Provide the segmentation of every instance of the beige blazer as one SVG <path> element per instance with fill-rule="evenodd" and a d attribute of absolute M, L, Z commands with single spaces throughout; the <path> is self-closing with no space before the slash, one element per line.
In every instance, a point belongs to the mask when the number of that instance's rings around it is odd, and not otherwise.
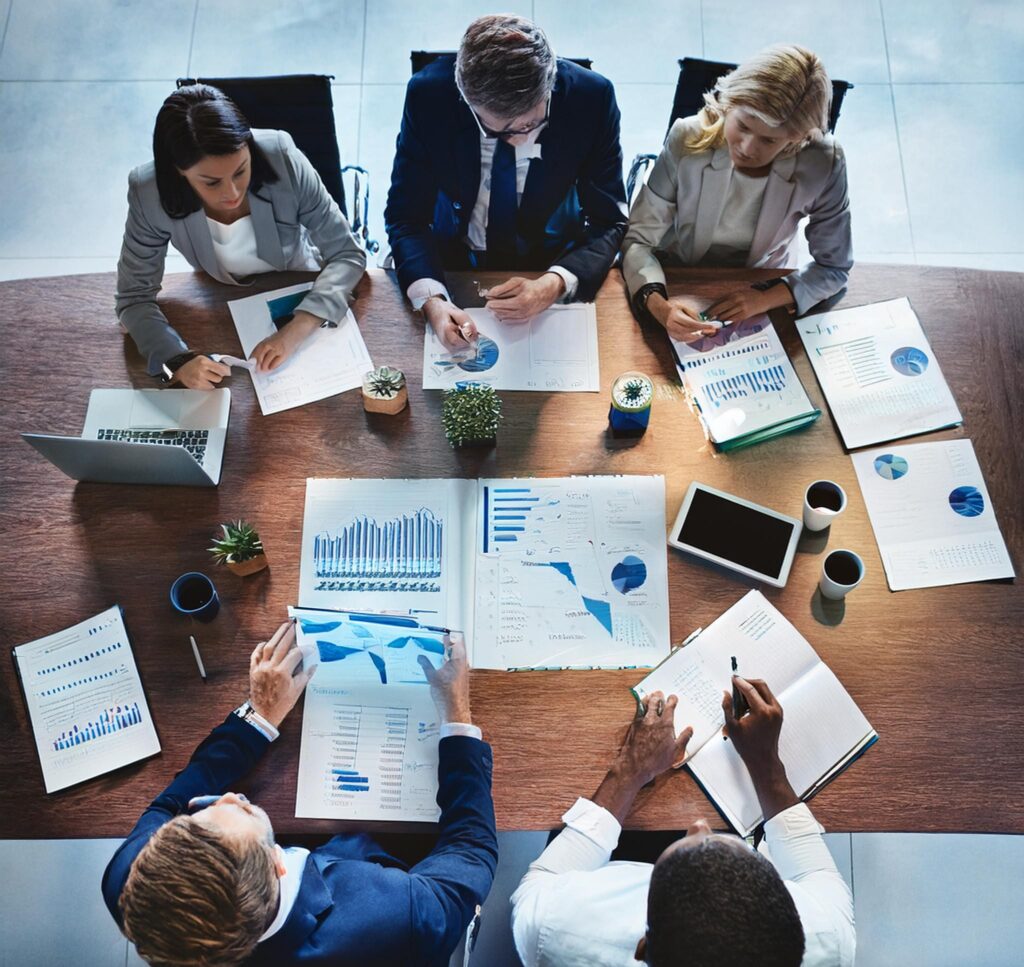
<path fill-rule="evenodd" d="M 307 158 L 285 131 L 253 129 L 254 138 L 279 178 L 277 182 L 263 185 L 258 195 L 250 191 L 248 196 L 259 258 L 284 272 L 302 246 L 313 245 L 323 268 L 299 308 L 323 319 L 337 322 L 344 318 L 355 287 L 365 271 L 366 257 L 350 230 L 349 225 Z M 168 242 L 174 246 L 192 266 L 229 285 L 244 285 L 220 269 L 203 209 L 182 218 L 172 219 L 162 207 L 156 183 L 154 164 L 150 161 L 129 174 L 128 213 L 118 269 L 116 308 L 118 318 L 146 358 L 150 374 L 159 375 L 163 362 L 188 349 L 155 302 L 161 287 Z"/>
<path fill-rule="evenodd" d="M 761 268 L 788 268 L 797 266 L 793 246 L 800 219 L 809 217 L 806 235 L 813 261 L 786 277 L 801 314 L 840 290 L 846 283 L 853 260 L 845 159 L 842 149 L 830 135 L 789 156 L 775 161 L 770 173 L 746 266 Z M 727 146 L 693 153 L 684 143 L 700 131 L 697 117 L 676 120 L 646 184 L 632 207 L 623 246 L 622 269 L 631 298 L 647 283 L 666 283 L 661 260 L 671 264 L 697 265 L 709 249 L 726 200 L 732 169 Z"/>

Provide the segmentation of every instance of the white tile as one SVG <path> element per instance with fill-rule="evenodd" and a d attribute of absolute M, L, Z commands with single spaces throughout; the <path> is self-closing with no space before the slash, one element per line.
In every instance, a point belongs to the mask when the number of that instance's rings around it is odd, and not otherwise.
<path fill-rule="evenodd" d="M 862 251 L 885 252 L 909 252 L 913 250 L 891 92 L 889 85 L 865 85 L 848 92 L 836 130 L 836 137 L 846 154 L 855 258 Z"/>
<path fill-rule="evenodd" d="M 411 73 L 410 52 L 414 50 L 456 50 L 466 29 L 473 20 L 482 15 L 494 12 L 494 5 L 486 0 L 436 0 L 430 3 L 409 3 L 404 0 L 372 0 L 367 7 L 365 56 L 362 83 L 382 84 L 406 83 Z M 501 4 L 503 11 L 531 17 L 532 3 L 519 1 Z"/>
<path fill-rule="evenodd" d="M 857 963 L 871 967 L 919 964 L 931 967 L 961 967 L 978 964 L 987 967 L 1017 967 L 1024 947 L 1024 920 L 1020 915 L 1020 900 L 1024 886 L 1024 836 L 897 834 L 853 834 L 853 862 L 857 932 Z"/>
<path fill-rule="evenodd" d="M 361 0 L 290 0 L 286 4 L 276 0 L 199 0 L 189 73 L 194 76 L 235 77 L 300 73 L 305 74 L 333 74 L 338 83 L 359 83 L 361 78 L 365 3 Z"/>
<path fill-rule="evenodd" d="M 334 105 L 334 118 L 342 165 L 357 163 L 359 152 L 359 132 L 361 101 L 361 86 L 357 84 L 347 85 L 332 84 L 332 97 Z"/>
<path fill-rule="evenodd" d="M 2 54 L 4 40 L 10 12 L 12 0 L 0 0 L 0 54 Z"/>
<path fill-rule="evenodd" d="M 116 257 L 57 258 L 0 258 L 0 281 L 7 281 L 32 278 L 111 272 L 116 270 Z M 165 273 L 192 271 L 184 257 L 174 252 L 169 252 L 165 262 Z"/>
<path fill-rule="evenodd" d="M 1010 252 L 1022 250 L 1019 226 L 1024 222 L 1024 192 L 1021 175 L 1021 157 L 1024 152 L 1024 107 L 1019 86 L 990 84 L 958 85 L 914 85 L 895 85 L 895 101 L 915 252 Z"/>
<path fill-rule="evenodd" d="M 0 223 L 0 257 L 39 258 L 58 256 L 109 256 L 113 265 L 120 250 L 127 207 L 127 179 L 131 168 L 150 159 L 152 130 L 156 113 L 166 96 L 173 91 L 173 82 L 84 83 L 80 82 L 0 83 L 0 116 L 4 133 L 0 141 L 0 185 L 4 185 Z"/>
<path fill-rule="evenodd" d="M 823 838 L 836 864 L 839 871 L 846 883 L 852 887 L 853 880 L 852 869 L 852 849 L 850 833 L 826 833 Z"/>
<path fill-rule="evenodd" d="M 874 264 L 894 264 L 911 266 L 917 264 L 917 260 L 913 252 L 863 252 L 856 250 L 855 255 L 857 265 Z"/>
<path fill-rule="evenodd" d="M 359 163 L 369 171 L 371 180 L 370 236 L 380 242 L 382 249 L 387 248 L 387 237 L 384 228 L 384 210 L 389 187 L 397 137 L 400 128 L 405 94 L 405 84 L 391 85 L 363 85 L 362 96 Z"/>
<path fill-rule="evenodd" d="M 788 0 L 784 3 L 751 3 L 747 0 L 717 0 L 703 4 L 703 23 L 706 59 L 739 62 L 767 46 L 780 43 L 798 44 L 813 50 L 821 59 L 831 77 L 852 82 L 885 82 L 889 80 L 885 54 L 884 38 L 878 0 Z"/>
<path fill-rule="evenodd" d="M 591 58 L 595 70 L 612 80 L 616 84 L 632 82 L 671 84 L 674 90 L 679 71 L 678 60 L 686 56 L 702 57 L 701 8 L 700 0 L 648 0 L 642 6 L 642 23 L 634 22 L 630 7 L 614 3 L 585 0 L 536 0 L 534 19 L 544 30 L 557 53 L 564 56 Z"/>
<path fill-rule="evenodd" d="M 0 879 L 0 967 L 20 967 L 73 964 L 77 967 L 124 967 L 127 943 L 104 905 L 100 889 L 102 873 L 118 845 L 118 840 L 76 840 L 0 841 L 0 867 L 5 873 Z"/>
<path fill-rule="evenodd" d="M 1024 5 L 1016 0 L 887 0 L 882 1 L 893 82 L 1024 82 Z"/>
<path fill-rule="evenodd" d="M 917 264 L 926 265 L 951 266 L 998 271 L 1024 272 L 1024 252 L 1004 253 L 949 253 L 917 252 Z"/>
<path fill-rule="evenodd" d="M 624 179 L 634 159 L 639 154 L 649 154 L 658 155 L 662 147 L 667 130 L 672 107 L 675 88 L 674 84 L 637 84 L 626 83 L 616 85 L 616 94 L 621 116 L 620 138 L 624 163 Z"/>
<path fill-rule="evenodd" d="M 16 1 L 12 6 L 6 37 L 0 59 L 0 78 L 14 80 L 124 80 L 173 79 L 186 72 L 195 0 L 164 0 L 159 4 L 141 0 L 121 0 L 117 3 L 61 3 Z"/>

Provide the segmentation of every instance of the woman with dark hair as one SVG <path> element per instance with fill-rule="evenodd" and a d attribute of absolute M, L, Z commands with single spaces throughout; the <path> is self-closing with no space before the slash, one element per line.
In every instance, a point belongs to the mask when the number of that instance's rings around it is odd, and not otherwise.
<path fill-rule="evenodd" d="M 251 129 L 236 105 L 217 88 L 199 84 L 183 87 L 167 98 L 158 114 L 153 135 L 153 161 L 134 169 L 129 176 L 129 210 L 118 268 L 116 306 L 118 318 L 147 360 L 149 373 L 194 389 L 211 389 L 230 373 L 229 367 L 189 350 L 157 305 L 168 242 L 181 252 L 192 266 L 227 284 L 244 285 L 250 276 L 276 270 L 320 271 L 314 284 L 286 325 L 256 346 L 252 356 L 262 373 L 278 367 L 322 322 L 343 320 L 355 286 L 364 272 L 366 260 L 338 206 L 330 196 L 312 165 L 285 131 Z"/>

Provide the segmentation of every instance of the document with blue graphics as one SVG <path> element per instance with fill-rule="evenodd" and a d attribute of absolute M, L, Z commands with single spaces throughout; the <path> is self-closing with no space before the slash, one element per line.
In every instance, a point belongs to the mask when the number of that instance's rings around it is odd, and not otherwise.
<path fill-rule="evenodd" d="M 526 669 L 654 666 L 669 652 L 669 632 L 664 479 L 659 476 L 597 476 L 591 477 L 464 480 L 308 480 L 300 564 L 299 605 L 312 608 L 401 613 L 431 625 L 465 631 L 471 663 L 480 668 Z"/>
<path fill-rule="evenodd" d="M 439 724 L 427 681 L 417 658 L 425 656 L 435 668 L 444 661 L 444 630 L 409 618 L 338 611 L 290 608 L 305 663 L 316 662 L 316 671 L 305 692 L 296 804 L 297 817 L 420 822 L 436 822 Z"/>

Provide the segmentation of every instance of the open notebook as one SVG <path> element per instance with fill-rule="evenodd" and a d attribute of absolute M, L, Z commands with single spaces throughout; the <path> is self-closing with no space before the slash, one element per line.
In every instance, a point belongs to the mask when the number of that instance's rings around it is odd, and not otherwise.
<path fill-rule="evenodd" d="M 784 709 L 784 720 L 778 749 L 791 783 L 800 798 L 809 799 L 877 739 L 877 734 L 841 683 L 801 634 L 759 591 L 752 590 L 709 626 L 694 636 L 632 689 L 639 702 L 657 690 L 680 697 L 674 718 L 677 733 L 689 725 L 695 730 L 688 747 L 686 764 L 713 804 L 734 829 L 746 837 L 764 820 L 750 776 L 732 743 L 721 738 L 724 719 L 721 706 L 723 691 L 731 690 L 731 657 L 735 656 L 741 676 L 765 680 Z"/>

